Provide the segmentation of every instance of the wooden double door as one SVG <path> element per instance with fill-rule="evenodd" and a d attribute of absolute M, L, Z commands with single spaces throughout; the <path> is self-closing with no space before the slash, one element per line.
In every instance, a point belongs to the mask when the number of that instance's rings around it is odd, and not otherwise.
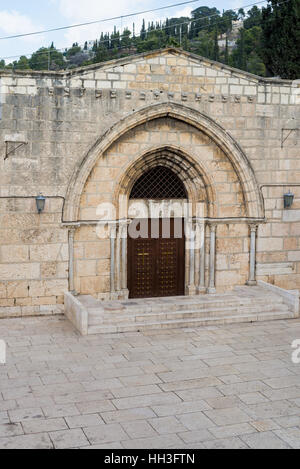
<path fill-rule="evenodd" d="M 129 226 L 128 241 L 128 285 L 130 298 L 144 298 L 178 296 L 185 294 L 185 249 L 184 220 L 180 219 L 156 220 L 151 220 L 144 220 L 140 222 L 143 226 L 145 231 L 144 236 L 136 238 L 131 236 L 132 232 Z M 137 227 L 137 221 L 134 226 Z"/>

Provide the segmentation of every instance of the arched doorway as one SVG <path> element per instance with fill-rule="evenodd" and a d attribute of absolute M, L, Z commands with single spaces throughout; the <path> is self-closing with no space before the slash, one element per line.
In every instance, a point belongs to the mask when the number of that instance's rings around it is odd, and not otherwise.
<path fill-rule="evenodd" d="M 184 185 L 188 199 L 189 212 L 187 216 L 189 228 L 198 229 L 197 243 L 192 244 L 186 238 L 185 263 L 185 295 L 192 295 L 214 291 L 216 284 L 220 290 L 235 285 L 243 285 L 247 280 L 249 250 L 247 246 L 249 235 L 247 223 L 259 223 L 263 218 L 263 204 L 251 165 L 236 142 L 223 130 L 208 118 L 193 110 L 163 103 L 137 114 L 134 122 L 130 116 L 105 134 L 86 156 L 70 185 L 64 208 L 64 225 L 74 226 L 75 234 L 70 230 L 69 241 L 70 253 L 75 252 L 70 258 L 70 273 L 74 272 L 74 281 L 70 281 L 70 285 L 74 284 L 75 290 L 82 294 L 91 294 L 101 299 L 128 299 L 128 286 L 127 225 L 131 218 L 127 205 L 133 201 L 130 196 L 135 183 L 149 170 L 159 166 L 170 168 Z M 98 204 L 108 205 L 113 209 L 108 225 L 110 239 L 99 239 L 96 227 L 99 223 Z"/>
<path fill-rule="evenodd" d="M 145 298 L 174 296 L 185 295 L 185 254 L 184 211 L 183 203 L 189 199 L 183 183 L 177 175 L 170 168 L 159 165 L 147 171 L 135 181 L 130 194 L 131 212 L 138 205 L 145 218 L 138 218 L 133 220 L 128 229 L 128 286 L 130 298 Z M 167 204 L 168 214 L 164 211 Z"/>

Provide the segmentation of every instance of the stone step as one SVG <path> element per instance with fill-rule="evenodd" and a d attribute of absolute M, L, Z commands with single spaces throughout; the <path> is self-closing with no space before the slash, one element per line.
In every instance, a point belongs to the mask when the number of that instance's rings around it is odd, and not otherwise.
<path fill-rule="evenodd" d="M 235 323 L 242 323 L 273 320 L 292 319 L 296 316 L 292 311 L 273 311 L 271 312 L 267 312 L 259 313 L 230 315 L 211 317 L 206 317 L 195 319 L 183 319 L 143 323 L 137 323 L 118 325 L 96 325 L 88 327 L 88 334 L 122 333 L 164 329 L 185 328 L 191 328 L 203 326 L 219 325 L 223 325 Z"/>
<path fill-rule="evenodd" d="M 148 323 L 171 320 L 196 318 L 200 319 L 204 317 L 217 317 L 254 314 L 278 311 L 285 312 L 289 311 L 288 306 L 284 304 L 268 304 L 263 306 L 263 308 L 257 308 L 257 305 L 252 305 L 246 306 L 239 306 L 235 308 L 229 307 L 215 307 L 209 310 L 196 309 L 192 310 L 163 311 L 157 312 L 142 312 L 129 314 L 124 312 L 117 315 L 111 315 L 106 312 L 89 314 L 89 326 L 101 324 L 110 324 L 115 325 L 127 323 L 129 324 L 136 323 Z"/>
<path fill-rule="evenodd" d="M 244 307 L 253 305 L 253 298 L 237 298 L 237 297 L 217 299 L 202 299 L 199 297 L 191 299 L 180 300 L 173 302 L 173 299 L 157 302 L 154 300 L 153 304 L 129 302 L 117 302 L 113 304 L 105 302 L 98 302 L 98 305 L 94 304 L 92 307 L 86 306 L 91 316 L 98 315 L 100 311 L 102 313 L 108 313 L 112 317 L 117 314 L 136 314 L 141 312 L 148 313 L 162 312 L 195 310 L 202 311 L 211 311 L 215 310 L 219 307 L 235 308 Z M 255 298 L 255 306 L 264 306 L 266 303 L 275 305 L 279 304 L 283 304 L 283 300 L 280 296 L 272 295 L 267 298 Z"/>
<path fill-rule="evenodd" d="M 167 328 L 191 328 L 209 325 L 218 325 L 242 322 L 250 322 L 283 319 L 291 319 L 297 317 L 298 311 L 289 297 L 287 292 L 280 290 L 278 293 L 272 289 L 259 286 L 255 287 L 244 286 L 236 288 L 232 291 L 225 293 L 180 297 L 143 299 L 120 301 L 115 300 L 103 302 L 90 296 L 82 296 L 74 297 L 70 294 L 66 294 L 66 315 L 83 335 L 92 334 L 134 332 Z"/>

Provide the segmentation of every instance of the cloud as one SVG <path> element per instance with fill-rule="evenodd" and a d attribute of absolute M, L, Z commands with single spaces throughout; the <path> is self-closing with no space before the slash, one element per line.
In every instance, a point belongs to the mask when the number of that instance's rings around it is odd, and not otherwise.
<path fill-rule="evenodd" d="M 79 21 L 84 21 L 94 19 L 101 19 L 109 17 L 114 17 L 120 15 L 151 8 L 151 3 L 149 8 L 145 6 L 145 2 L 142 0 L 116 0 L 113 2 L 104 2 L 97 0 L 85 0 L 84 2 L 81 0 L 55 0 L 58 3 L 61 14 L 67 18 Z"/>
<path fill-rule="evenodd" d="M 146 10 L 153 8 L 158 8 L 163 6 L 160 1 L 156 0 L 149 1 L 145 4 L 145 0 L 116 0 L 113 2 L 104 2 L 100 0 L 51 0 L 56 6 L 61 14 L 71 24 L 100 20 L 104 19 Z M 186 8 L 165 10 L 127 18 L 110 21 L 88 26 L 66 30 L 63 41 L 58 47 L 70 46 L 74 42 L 81 44 L 87 40 L 93 40 L 100 37 L 101 32 L 112 32 L 115 25 L 120 31 L 127 27 L 131 30 L 134 22 L 138 34 L 142 24 L 143 16 L 147 22 L 164 20 L 167 16 L 170 17 L 190 16 L 190 13 L 193 8 L 188 7 Z"/>
<path fill-rule="evenodd" d="M 229 8 L 236 10 L 243 8 L 244 5 L 250 3 L 243 0 L 231 0 L 230 5 L 229 3 Z M 247 11 L 251 8 L 250 7 L 248 8 L 244 8 L 245 11 Z M 260 7 L 260 5 L 257 6 Z"/>
<path fill-rule="evenodd" d="M 27 33 L 43 29 L 43 26 L 35 24 L 28 16 L 22 14 L 15 10 L 8 11 L 6 10 L 0 10 L 0 29 L 1 35 L 7 35 L 7 36 L 20 34 Z M 22 41 L 31 42 L 29 43 L 41 42 L 42 37 L 32 36 L 22 38 Z"/>
<path fill-rule="evenodd" d="M 191 17 L 191 12 L 196 8 L 187 7 L 182 10 L 177 11 L 171 16 L 174 17 Z"/>

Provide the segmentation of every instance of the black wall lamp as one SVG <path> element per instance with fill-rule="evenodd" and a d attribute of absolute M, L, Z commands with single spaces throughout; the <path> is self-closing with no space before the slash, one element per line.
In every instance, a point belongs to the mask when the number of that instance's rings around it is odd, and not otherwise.
<path fill-rule="evenodd" d="M 41 194 L 40 195 L 36 197 L 36 204 L 39 215 L 40 214 L 44 211 L 46 198 Z"/>
<path fill-rule="evenodd" d="M 292 205 L 294 200 L 294 194 L 289 191 L 288 193 L 284 194 L 284 207 L 285 209 L 289 209 Z"/>

